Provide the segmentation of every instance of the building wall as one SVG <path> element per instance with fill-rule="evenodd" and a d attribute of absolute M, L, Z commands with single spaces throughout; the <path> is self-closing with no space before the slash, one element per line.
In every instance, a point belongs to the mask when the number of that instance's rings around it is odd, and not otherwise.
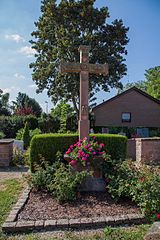
<path fill-rule="evenodd" d="M 95 117 L 95 126 L 118 126 L 139 127 L 160 127 L 160 104 L 157 103 L 146 97 L 138 92 L 134 90 L 133 90 L 114 99 L 98 106 L 95 108 L 93 110 Z M 122 117 L 121 119 L 122 112 L 131 112 L 131 122 L 122 122 Z"/>

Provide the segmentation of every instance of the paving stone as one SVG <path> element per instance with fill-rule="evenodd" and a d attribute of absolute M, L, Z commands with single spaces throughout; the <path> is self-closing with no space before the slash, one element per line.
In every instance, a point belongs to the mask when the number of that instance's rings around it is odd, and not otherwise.
<path fill-rule="evenodd" d="M 37 229 L 42 229 L 44 226 L 44 220 L 37 220 L 36 222 L 35 220 L 35 225 L 36 229 L 39 228 Z"/>
<path fill-rule="evenodd" d="M 69 226 L 72 228 L 76 228 L 80 227 L 81 223 L 80 219 L 69 219 Z"/>
<path fill-rule="evenodd" d="M 120 216 L 115 216 L 113 217 L 115 222 L 115 224 L 120 225 L 118 224 L 123 224 L 128 223 L 129 220 L 127 216 L 125 215 L 118 215 Z"/>
<path fill-rule="evenodd" d="M 92 221 L 95 226 L 105 226 L 106 224 L 106 222 L 105 217 L 92 217 Z"/>
<path fill-rule="evenodd" d="M 51 230 L 56 228 L 57 224 L 56 225 L 57 221 L 55 220 L 46 220 L 45 222 L 44 220 L 44 225 L 45 229 L 46 229 L 49 230 L 47 229 Z"/>
<path fill-rule="evenodd" d="M 146 235 L 145 234 L 144 240 L 160 240 L 160 222 L 154 222 L 153 224 Z"/>
<path fill-rule="evenodd" d="M 16 225 L 16 230 L 21 231 L 30 230 L 34 229 L 35 225 L 35 222 L 33 221 L 18 221 Z"/>
<path fill-rule="evenodd" d="M 2 230 L 5 232 L 14 232 L 15 230 L 16 222 L 5 222 L 2 226 Z"/>
<path fill-rule="evenodd" d="M 106 218 L 105 216 L 106 224 L 107 225 L 111 225 L 111 226 L 115 225 L 115 221 L 113 217 L 111 216 L 107 216 Z"/>
<path fill-rule="evenodd" d="M 14 222 L 16 219 L 17 215 L 13 214 L 15 215 L 9 214 L 8 218 L 7 216 L 6 222 Z"/>
<path fill-rule="evenodd" d="M 57 227 L 60 228 L 68 228 L 69 226 L 69 220 L 67 219 L 57 219 Z"/>
<path fill-rule="evenodd" d="M 82 229 L 84 227 L 91 227 L 93 225 L 93 221 L 92 218 L 81 218 L 81 225 Z"/>
<path fill-rule="evenodd" d="M 144 215 L 138 214 L 127 214 L 127 216 L 129 220 L 130 223 L 141 223 L 142 221 L 142 216 Z"/>

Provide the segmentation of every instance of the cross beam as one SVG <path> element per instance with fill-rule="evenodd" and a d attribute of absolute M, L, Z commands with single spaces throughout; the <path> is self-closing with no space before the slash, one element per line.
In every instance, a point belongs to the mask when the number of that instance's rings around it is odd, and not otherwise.
<path fill-rule="evenodd" d="M 79 50 L 80 54 L 80 63 L 72 62 L 61 62 L 60 67 L 60 72 L 61 74 L 70 73 L 80 73 L 80 102 L 79 129 L 79 139 L 84 139 L 82 138 L 87 137 L 89 140 L 89 126 L 88 107 L 88 93 L 89 85 L 88 81 L 89 77 L 89 73 L 94 74 L 102 75 L 104 76 L 108 75 L 108 65 L 107 63 L 103 64 L 90 64 L 89 61 L 89 52 L 90 48 L 89 46 L 81 45 L 78 50 Z"/>

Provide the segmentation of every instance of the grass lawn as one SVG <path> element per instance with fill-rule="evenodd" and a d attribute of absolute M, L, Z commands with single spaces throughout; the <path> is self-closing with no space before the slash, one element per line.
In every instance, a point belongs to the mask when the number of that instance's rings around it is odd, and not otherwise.
<path fill-rule="evenodd" d="M 105 228 L 104 231 L 90 232 L 86 231 L 76 233 L 72 232 L 68 232 L 60 234 L 61 233 L 51 233 L 46 233 L 42 234 L 38 233 L 29 234 L 13 235 L 6 235 L 2 233 L 1 228 L 0 231 L 0 240 L 39 240 L 45 239 L 50 240 L 57 240 L 61 239 L 66 240 L 143 240 L 143 237 L 146 233 L 149 227 L 149 225 L 139 225 L 141 226 L 137 226 L 125 228 Z M 8 180 L 1 182 L 0 183 L 0 223 L 1 225 L 4 221 L 12 206 L 16 201 L 19 193 L 23 187 L 23 182 L 22 180 L 14 179 L 10 179 L 12 180 Z"/>

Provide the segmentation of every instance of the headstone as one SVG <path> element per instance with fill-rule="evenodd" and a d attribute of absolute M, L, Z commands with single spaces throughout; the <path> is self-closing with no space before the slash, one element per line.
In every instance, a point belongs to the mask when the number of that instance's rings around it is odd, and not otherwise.
<path fill-rule="evenodd" d="M 79 139 L 82 139 L 86 137 L 89 139 L 89 126 L 88 107 L 88 100 L 89 84 L 88 80 L 89 78 L 89 73 L 96 74 L 103 74 L 105 77 L 108 73 L 108 64 L 90 64 L 89 61 L 89 52 L 90 48 L 89 46 L 81 45 L 78 50 L 79 50 L 80 54 L 80 63 L 72 62 L 73 63 L 67 62 L 61 62 L 60 66 L 60 70 L 61 74 L 68 73 L 80 73 L 80 102 L 79 129 Z"/>
<path fill-rule="evenodd" d="M 13 139 L 1 139 L 0 142 L 0 167 L 8 167 L 12 159 L 13 153 Z"/>

